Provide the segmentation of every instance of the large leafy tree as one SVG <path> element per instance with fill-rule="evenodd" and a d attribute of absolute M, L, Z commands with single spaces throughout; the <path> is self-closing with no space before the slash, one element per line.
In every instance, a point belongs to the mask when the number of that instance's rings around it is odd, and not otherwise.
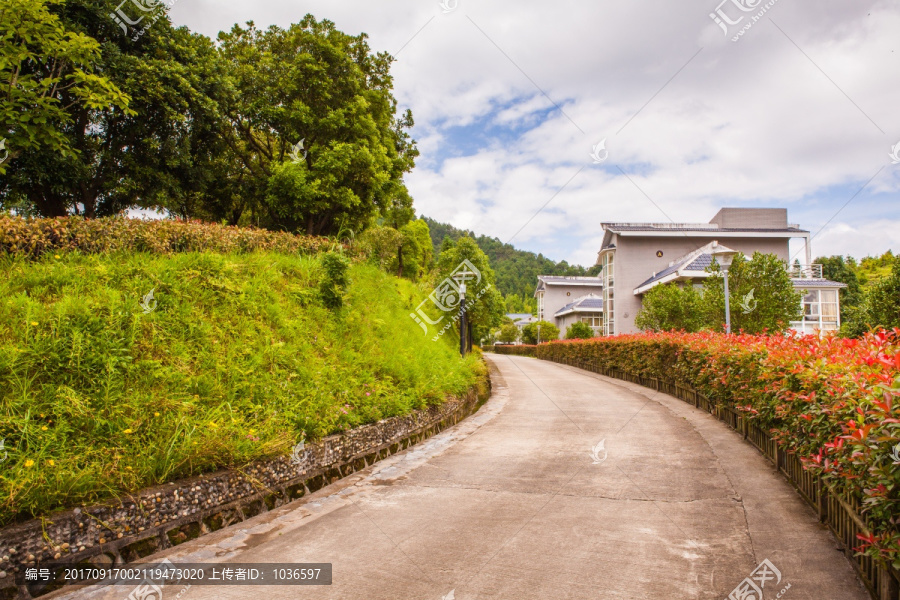
<path fill-rule="evenodd" d="M 4 101 L 0 105 L 0 131 L 13 158 L 30 149 L 47 148 L 64 155 L 75 154 L 71 141 L 58 126 L 71 124 L 72 110 L 100 110 L 114 108 L 124 111 L 128 108 L 128 96 L 106 77 L 98 74 L 101 51 L 98 41 L 74 29 L 50 10 L 61 4 L 62 0 L 5 0 L 0 6 L 0 93 Z M 5 166 L 0 163 L 0 173 L 4 172 Z"/>
<path fill-rule="evenodd" d="M 72 82 L 89 81 L 95 90 L 105 90 L 107 101 L 97 101 L 73 86 L 48 84 L 53 92 L 50 111 L 40 102 L 29 107 L 49 132 L 42 141 L 24 148 L 11 165 L 3 192 L 3 203 L 22 206 L 44 216 L 58 216 L 73 212 L 91 217 L 113 214 L 129 206 L 175 206 L 183 210 L 208 182 L 222 180 L 209 167 L 219 139 L 215 102 L 210 97 L 215 88 L 221 86 L 216 51 L 209 39 L 171 26 L 160 4 L 152 4 L 142 19 L 147 29 L 140 35 L 113 20 L 119 6 L 115 0 L 70 0 L 48 4 L 55 28 L 68 32 L 64 38 L 86 44 L 90 70 L 104 75 L 86 80 L 76 67 L 77 61 L 57 59 L 52 43 L 36 49 L 24 64 L 35 74 L 52 81 L 54 70 L 71 71 Z M 4 40 L 4 52 L 15 46 L 15 40 Z M 37 0 L 13 0 L 19 5 Z"/>
<path fill-rule="evenodd" d="M 742 253 L 736 256 L 729 270 L 729 290 L 732 331 L 742 331 L 753 334 L 785 331 L 793 320 L 799 317 L 801 302 L 801 294 L 795 290 L 783 262 L 775 255 L 756 252 L 749 261 Z M 706 326 L 718 330 L 725 322 L 724 282 L 718 264 L 714 263 L 709 270 L 716 276 L 705 279 L 703 295 L 703 309 Z"/>
<path fill-rule="evenodd" d="M 332 22 L 307 15 L 301 22 L 284 29 L 274 26 L 262 32 L 252 22 L 219 35 L 221 54 L 229 69 L 230 87 L 220 103 L 228 122 L 225 139 L 246 173 L 245 198 L 269 227 L 316 234 L 332 234 L 344 229 L 360 232 L 377 215 L 386 216 L 412 206 L 401 177 L 413 168 L 417 151 L 407 132 L 413 124 L 410 111 L 397 117 L 397 104 L 392 95 L 391 58 L 387 53 L 371 54 L 365 35 L 351 36 L 337 30 Z"/>
<path fill-rule="evenodd" d="M 470 281 L 468 285 L 466 305 L 469 324 L 469 346 L 475 340 L 487 337 L 492 329 L 499 325 L 504 315 L 504 305 L 502 297 L 496 287 L 494 271 L 491 267 L 487 256 L 471 237 L 463 237 L 454 243 L 448 239 L 443 243 L 435 272 L 435 283 L 439 284 L 451 275 L 467 259 L 481 275 L 481 281 L 477 284 Z"/>

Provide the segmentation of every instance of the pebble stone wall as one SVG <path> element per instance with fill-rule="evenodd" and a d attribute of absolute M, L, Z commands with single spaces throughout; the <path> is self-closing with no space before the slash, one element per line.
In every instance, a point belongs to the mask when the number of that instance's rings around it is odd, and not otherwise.
<path fill-rule="evenodd" d="M 306 445 L 292 456 L 253 463 L 240 470 L 224 470 L 143 490 L 136 495 L 93 506 L 77 508 L 0 529 L 0 599 L 31 598 L 50 592 L 16 585 L 16 574 L 22 574 L 26 568 L 86 563 L 104 566 L 127 563 L 250 518 L 300 498 L 429 437 L 473 414 L 488 397 L 489 391 L 480 393 L 473 388 L 465 398 L 450 400 L 439 406 L 365 426 Z"/>

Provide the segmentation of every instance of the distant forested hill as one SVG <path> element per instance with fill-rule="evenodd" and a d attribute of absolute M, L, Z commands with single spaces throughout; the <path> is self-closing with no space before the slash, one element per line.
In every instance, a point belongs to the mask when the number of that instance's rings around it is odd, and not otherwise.
<path fill-rule="evenodd" d="M 465 235 L 472 237 L 480 248 L 486 253 L 495 272 L 497 287 L 507 300 L 509 310 L 516 312 L 515 304 L 509 302 L 511 296 L 515 295 L 525 303 L 525 312 L 534 303 L 533 295 L 537 282 L 537 275 L 562 275 L 575 276 L 596 275 L 600 269 L 599 265 L 587 269 L 579 265 L 571 265 L 565 261 L 555 262 L 541 254 L 520 250 L 509 244 L 505 244 L 498 239 L 485 236 L 476 236 L 474 232 L 461 230 L 449 225 L 423 217 L 428 224 L 436 256 L 438 255 L 442 241 L 446 237 L 456 240 Z"/>

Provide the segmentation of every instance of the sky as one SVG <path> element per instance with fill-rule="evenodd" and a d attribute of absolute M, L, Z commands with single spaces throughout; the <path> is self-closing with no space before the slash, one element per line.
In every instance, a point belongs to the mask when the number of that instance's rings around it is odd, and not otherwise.
<path fill-rule="evenodd" d="M 209 36 L 251 20 L 259 27 L 290 25 L 309 13 L 331 21 L 348 34 L 368 33 L 371 49 L 393 54 L 394 93 L 402 110 L 412 109 L 416 124 L 412 133 L 422 154 L 406 180 L 419 214 L 570 263 L 593 265 L 601 243 L 603 222 L 708 222 L 721 207 L 785 207 L 791 221 L 812 232 L 813 255 L 849 254 L 858 258 L 900 248 L 900 0 L 643 0 L 636 2 L 449 0 L 253 0 L 178 0 L 169 12 L 173 22 Z"/>

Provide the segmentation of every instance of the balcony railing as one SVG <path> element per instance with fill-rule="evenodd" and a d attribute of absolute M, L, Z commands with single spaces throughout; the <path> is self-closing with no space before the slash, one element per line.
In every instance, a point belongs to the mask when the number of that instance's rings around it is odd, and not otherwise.
<path fill-rule="evenodd" d="M 790 278 L 795 279 L 820 279 L 824 278 L 823 273 L 823 266 L 820 264 L 815 264 L 803 265 L 794 264 L 786 266 Z"/>

